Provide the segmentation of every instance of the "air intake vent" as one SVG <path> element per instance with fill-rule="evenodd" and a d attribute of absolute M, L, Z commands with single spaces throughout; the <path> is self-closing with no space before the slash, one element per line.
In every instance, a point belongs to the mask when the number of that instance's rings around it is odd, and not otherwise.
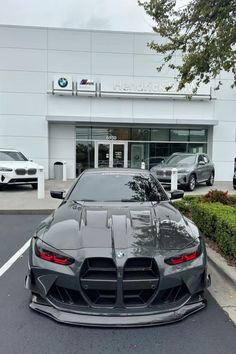
<path fill-rule="evenodd" d="M 80 279 L 81 287 L 88 300 L 92 305 L 107 306 L 111 306 L 115 305 L 116 300 L 117 288 L 117 276 L 116 267 L 112 259 L 104 258 L 87 258 L 82 267 L 81 272 Z"/>
<path fill-rule="evenodd" d="M 126 263 L 124 268 L 123 283 L 123 299 L 125 306 L 132 306 L 145 305 L 150 302 L 155 295 L 157 291 L 159 282 L 159 274 L 157 266 L 155 260 L 151 258 L 130 258 Z"/>

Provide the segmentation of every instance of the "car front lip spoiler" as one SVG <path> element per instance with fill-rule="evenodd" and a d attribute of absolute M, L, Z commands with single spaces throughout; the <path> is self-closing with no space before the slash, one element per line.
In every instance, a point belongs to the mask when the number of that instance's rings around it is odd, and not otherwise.
<path fill-rule="evenodd" d="M 30 308 L 50 317 L 59 322 L 74 325 L 88 326 L 99 327 L 138 327 L 158 325 L 166 324 L 175 322 L 179 321 L 196 312 L 206 307 L 206 300 L 202 300 L 198 302 L 190 304 L 186 304 L 177 310 L 159 313 L 155 313 L 146 315 L 129 315 L 131 316 L 123 315 L 113 315 L 115 316 L 101 314 L 97 315 L 81 314 L 59 310 L 50 305 L 46 305 L 41 303 L 37 303 L 37 297 L 33 296 L 31 303 L 29 304 Z"/>

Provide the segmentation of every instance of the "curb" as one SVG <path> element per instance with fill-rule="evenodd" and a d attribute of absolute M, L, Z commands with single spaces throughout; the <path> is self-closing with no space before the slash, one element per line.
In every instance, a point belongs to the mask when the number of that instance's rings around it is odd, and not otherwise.
<path fill-rule="evenodd" d="M 213 250 L 206 244 L 206 247 L 208 259 L 212 264 L 223 276 L 227 277 L 230 282 L 232 282 L 235 287 L 236 287 L 236 267 L 230 266 L 228 265 L 226 261 L 220 254 Z"/>

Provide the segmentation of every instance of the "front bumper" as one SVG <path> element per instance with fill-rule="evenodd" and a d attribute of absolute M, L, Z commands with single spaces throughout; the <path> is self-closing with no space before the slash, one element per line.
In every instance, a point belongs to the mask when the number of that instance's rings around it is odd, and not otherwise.
<path fill-rule="evenodd" d="M 70 311 L 65 311 L 45 303 L 42 303 L 36 295 L 32 295 L 32 300 L 29 305 L 31 309 L 48 316 L 59 322 L 74 325 L 108 327 L 137 327 L 159 325 L 171 323 L 179 321 L 196 312 L 205 308 L 207 303 L 205 299 L 200 296 L 197 302 L 187 303 L 180 308 L 168 311 L 153 312 L 149 314 L 144 313 L 142 314 L 125 314 L 109 315 L 101 313 L 95 314 L 91 314 L 84 312 L 77 313 Z"/>
<path fill-rule="evenodd" d="M 179 186 L 184 186 L 188 185 L 189 177 L 189 175 L 183 174 L 178 174 L 178 180 L 177 182 Z M 166 185 L 171 185 L 171 176 L 167 176 L 159 175 L 157 173 L 157 178 L 161 184 Z"/>

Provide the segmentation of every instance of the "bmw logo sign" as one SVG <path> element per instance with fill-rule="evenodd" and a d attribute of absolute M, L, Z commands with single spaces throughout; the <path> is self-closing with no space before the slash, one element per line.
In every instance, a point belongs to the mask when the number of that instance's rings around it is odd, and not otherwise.
<path fill-rule="evenodd" d="M 67 79 L 62 77 L 63 78 L 59 78 L 58 83 L 58 84 L 61 88 L 65 88 L 68 84 L 68 80 Z"/>
<path fill-rule="evenodd" d="M 125 255 L 123 251 L 117 251 L 116 254 L 117 258 L 121 259 L 121 257 L 122 259 Z"/>

